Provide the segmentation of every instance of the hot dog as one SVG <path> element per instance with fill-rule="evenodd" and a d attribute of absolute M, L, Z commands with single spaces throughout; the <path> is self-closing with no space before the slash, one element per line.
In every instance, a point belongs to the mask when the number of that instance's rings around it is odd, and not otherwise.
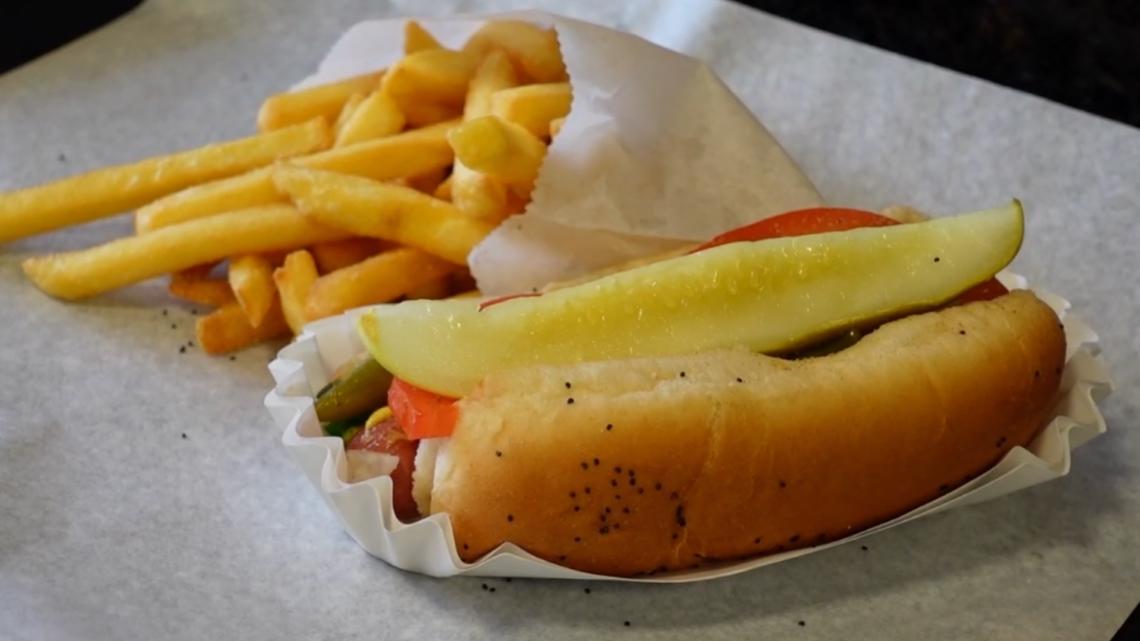
<path fill-rule="evenodd" d="M 857 324 L 866 334 L 852 346 L 827 355 L 802 358 L 804 341 L 775 341 L 761 332 L 736 345 L 731 341 L 684 350 L 647 339 L 626 358 L 595 351 L 601 358 L 554 356 L 516 362 L 463 377 L 448 374 L 434 382 L 431 367 L 405 370 L 421 378 L 394 382 L 389 401 L 402 434 L 419 443 L 412 474 L 393 472 L 398 494 L 414 494 L 419 514 L 448 513 L 460 556 L 469 562 L 509 541 L 541 557 L 577 569 L 621 576 L 686 568 L 700 563 L 770 553 L 837 539 L 909 510 L 981 473 L 1015 446 L 1028 444 L 1050 414 L 1064 366 L 1065 336 L 1054 312 L 1029 292 L 1005 293 L 999 284 L 975 287 L 1003 266 L 974 265 L 976 276 L 954 291 L 940 290 L 943 303 L 905 309 L 888 319 L 873 310 L 830 326 L 828 335 Z M 539 297 L 498 303 L 503 306 L 572 306 L 581 292 L 572 287 L 562 298 Z M 730 259 L 752 260 L 745 250 L 663 267 L 654 277 Z M 449 318 L 451 323 L 511 323 L 515 310 L 489 320 L 471 314 L 492 314 L 495 306 Z M 382 365 L 405 377 L 399 357 L 369 344 Z M 964 265 L 949 239 L 932 261 Z M 426 311 L 419 317 L 435 340 L 447 342 L 446 325 L 435 328 Z M 805 247 L 784 243 L 779 254 L 793 256 Z M 532 311 L 530 328 L 541 332 L 542 313 Z M 578 286 L 590 291 L 616 286 L 606 281 Z M 361 332 L 368 344 L 376 329 L 362 320 Z M 796 349 L 758 349 L 749 340 Z M 432 407 L 446 407 L 444 420 Z M 762 243 L 747 237 L 725 240 Z"/>
<path fill-rule="evenodd" d="M 1044 423 L 1059 385 L 1066 349 L 1054 312 L 1028 292 L 1015 292 L 987 302 L 977 302 L 886 323 L 855 345 L 833 355 L 797 361 L 772 358 L 738 349 L 684 356 L 531 368 L 493 375 L 460 404 L 460 422 L 437 460 L 430 511 L 449 513 L 461 557 L 471 561 L 508 540 L 543 558 L 578 569 L 620 575 L 689 567 L 704 561 L 764 554 L 833 540 L 890 518 L 950 490 L 988 468 L 1015 446 L 1027 444 Z"/>

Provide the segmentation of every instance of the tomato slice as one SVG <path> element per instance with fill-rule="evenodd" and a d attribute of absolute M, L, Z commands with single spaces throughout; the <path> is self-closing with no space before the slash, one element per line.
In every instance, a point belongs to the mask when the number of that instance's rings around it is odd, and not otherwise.
<path fill-rule="evenodd" d="M 394 378 L 388 392 L 388 405 L 394 417 L 409 439 L 444 437 L 451 435 L 458 418 L 458 410 L 455 405 L 456 399 L 440 395 L 415 386 L 398 378 Z"/>
<path fill-rule="evenodd" d="M 886 226 L 898 224 L 897 220 L 875 213 L 856 209 L 821 207 L 793 211 L 759 221 L 721 234 L 694 249 L 691 253 L 734 242 L 755 241 L 773 238 L 797 236 L 838 231 L 844 231 L 856 228 Z"/>
<path fill-rule="evenodd" d="M 389 474 L 393 485 L 393 504 L 396 515 L 403 521 L 411 521 L 419 516 L 412 492 L 412 479 L 418 442 L 410 439 L 402 430 L 394 418 L 389 418 L 370 427 L 361 430 L 349 441 L 347 448 L 351 450 L 366 450 L 395 456 L 399 459 L 397 467 Z"/>

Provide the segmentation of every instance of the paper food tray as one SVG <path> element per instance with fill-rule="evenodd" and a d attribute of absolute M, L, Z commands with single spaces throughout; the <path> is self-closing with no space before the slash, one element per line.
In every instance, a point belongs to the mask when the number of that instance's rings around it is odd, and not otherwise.
<path fill-rule="evenodd" d="M 379 477 L 353 484 L 346 483 L 345 453 L 342 439 L 323 436 L 311 397 L 326 384 L 337 367 L 365 349 L 355 331 L 355 321 L 368 307 L 311 324 L 295 342 L 283 349 L 269 367 L 277 385 L 264 400 L 278 426 L 284 430 L 283 443 L 347 531 L 367 552 L 401 569 L 441 577 L 462 575 L 471 576 L 614 580 L 642 582 L 690 582 L 727 576 L 840 545 L 939 511 L 985 501 L 1066 475 L 1070 468 L 1072 449 L 1107 430 L 1096 402 L 1110 391 L 1113 383 L 1099 355 L 1098 337 L 1087 324 L 1068 312 L 1069 303 L 1055 294 L 1034 290 L 1063 320 L 1068 348 L 1061 395 L 1052 420 L 1027 448 L 1015 447 L 993 468 L 953 491 L 892 520 L 834 542 L 770 556 L 636 578 L 609 577 L 572 570 L 534 557 L 514 545 L 504 544 L 475 563 L 464 563 L 458 555 L 448 518 L 441 513 L 410 524 L 399 523 L 393 511 L 390 479 Z M 1027 288 L 1025 278 L 1003 273 L 1000 278 L 1009 288 Z"/>

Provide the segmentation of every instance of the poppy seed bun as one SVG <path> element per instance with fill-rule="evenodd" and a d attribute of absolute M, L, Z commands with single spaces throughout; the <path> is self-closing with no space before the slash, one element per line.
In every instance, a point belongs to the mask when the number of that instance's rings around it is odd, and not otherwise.
<path fill-rule="evenodd" d="M 883 521 L 926 502 L 989 468 L 1014 446 L 1027 444 L 1047 420 L 1058 391 L 1065 355 L 1065 339 L 1055 313 L 1030 292 L 1015 292 L 993 300 L 948 308 L 887 323 L 850 348 L 829 356 L 789 361 L 732 349 L 678 357 L 637 359 L 521 369 L 489 376 L 460 406 L 460 419 L 434 474 L 430 510 L 449 513 L 461 557 L 470 562 L 508 540 L 545 559 L 580 570 L 617 575 L 686 568 L 707 560 L 754 556 L 835 539 Z"/>

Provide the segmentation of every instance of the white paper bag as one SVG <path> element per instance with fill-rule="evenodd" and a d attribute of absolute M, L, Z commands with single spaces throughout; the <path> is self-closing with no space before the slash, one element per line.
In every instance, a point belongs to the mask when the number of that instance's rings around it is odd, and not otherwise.
<path fill-rule="evenodd" d="M 534 12 L 504 15 L 556 28 L 573 91 L 572 107 L 560 133 L 550 147 L 526 213 L 509 219 L 473 250 L 468 262 L 482 292 L 491 295 L 521 292 L 640 256 L 663 252 L 689 242 L 705 240 L 727 230 L 775 214 L 820 204 L 820 195 L 768 131 L 703 63 L 629 34 L 550 14 Z M 327 82 L 385 67 L 402 56 L 403 19 L 362 22 L 350 28 L 332 49 L 315 74 L 298 86 Z M 420 21 L 445 45 L 458 48 L 486 19 L 482 18 Z"/>

